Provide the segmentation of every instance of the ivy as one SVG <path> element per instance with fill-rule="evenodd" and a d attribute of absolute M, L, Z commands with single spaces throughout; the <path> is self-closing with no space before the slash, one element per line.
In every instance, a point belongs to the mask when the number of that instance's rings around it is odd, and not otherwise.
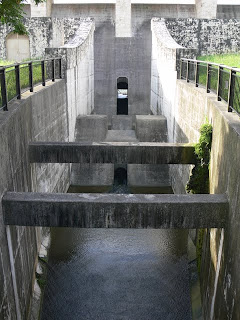
<path fill-rule="evenodd" d="M 192 173 L 186 187 L 187 193 L 198 194 L 205 194 L 209 193 L 209 171 L 210 155 L 212 139 L 212 125 L 208 123 L 205 124 L 200 127 L 200 137 L 199 141 L 195 146 L 195 152 L 197 160 L 195 166 L 192 171 Z"/>
<path fill-rule="evenodd" d="M 187 193 L 198 194 L 209 194 L 209 172 L 210 156 L 212 141 L 212 133 L 213 129 L 211 124 L 207 123 L 202 125 L 200 129 L 200 137 L 199 141 L 195 146 L 195 152 L 197 159 L 196 164 L 192 171 L 192 173 L 186 187 Z M 197 266 L 199 274 L 201 269 L 202 248 L 204 235 L 204 229 L 198 229 L 197 232 L 196 244 L 196 248 Z"/>

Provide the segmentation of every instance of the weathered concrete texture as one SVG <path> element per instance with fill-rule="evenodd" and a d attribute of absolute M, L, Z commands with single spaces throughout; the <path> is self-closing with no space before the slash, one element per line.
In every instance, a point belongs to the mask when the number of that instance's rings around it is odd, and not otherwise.
<path fill-rule="evenodd" d="M 240 47 L 240 39 L 239 35 L 240 33 L 239 26 L 240 22 L 236 19 L 165 19 L 165 22 L 170 33 L 177 43 L 187 48 L 197 50 L 197 55 L 218 54 L 228 53 L 233 52 L 238 52 Z"/>
<path fill-rule="evenodd" d="M 194 146 L 190 144 L 178 144 L 156 143 L 111 142 L 93 143 L 81 142 L 83 143 L 42 142 L 33 142 L 29 144 L 29 154 L 30 162 L 45 163 L 107 163 L 130 164 L 193 164 L 196 160 L 194 153 Z"/>
<path fill-rule="evenodd" d="M 132 35 L 131 12 L 131 0 L 116 0 L 115 11 L 115 18 L 116 22 L 115 27 L 115 33 L 116 37 L 131 37 Z"/>
<path fill-rule="evenodd" d="M 227 104 L 223 102 L 218 102 L 215 94 L 206 94 L 205 89 L 197 88 L 192 84 L 187 84 L 185 81 L 177 80 L 176 101 L 175 125 L 174 129 L 176 142 L 185 141 L 196 142 L 199 137 L 199 128 L 205 122 L 206 116 L 213 127 L 213 136 L 210 169 L 210 193 L 214 194 L 227 193 L 229 200 L 229 219 L 227 227 L 223 230 L 215 229 L 210 229 L 206 231 L 204 241 L 202 257 L 201 280 L 201 287 L 204 316 L 205 319 L 216 319 L 220 320 L 231 319 L 239 319 L 240 310 L 237 302 L 240 298 L 239 283 L 240 246 L 239 231 L 239 215 L 240 197 L 238 185 L 240 180 L 240 171 L 238 170 L 240 161 L 240 123 L 239 118 L 236 114 L 227 112 Z M 172 180 L 173 189 L 179 181 L 185 180 L 182 168 L 184 166 L 174 166 L 170 171 L 176 180 Z"/>
<path fill-rule="evenodd" d="M 0 153 L 0 170 L 1 174 L 0 185 L 0 196 L 7 190 L 29 192 L 27 191 L 50 192 L 65 192 L 69 179 L 69 165 L 49 164 L 37 164 L 30 167 L 28 155 L 26 148 L 30 140 L 35 141 L 40 139 L 47 140 L 58 139 L 66 141 L 68 135 L 67 128 L 66 105 L 66 92 L 64 80 L 60 80 L 36 93 L 31 94 L 25 93 L 22 100 L 14 101 L 10 103 L 8 112 L 1 112 L 0 123 L 0 142 L 1 146 Z M 41 229 L 21 227 L 5 227 L 3 223 L 2 208 L 0 208 L 0 313 L 0 319 L 27 319 L 32 290 L 32 281 L 34 276 L 36 259 L 39 245 L 41 241 Z"/>
<path fill-rule="evenodd" d="M 146 115 L 148 116 L 137 115 L 136 118 L 136 135 L 139 141 L 142 142 L 166 142 L 168 141 L 167 132 L 167 122 L 165 117 L 164 116 L 156 115 Z"/>
<path fill-rule="evenodd" d="M 86 115 L 84 116 L 78 116 L 76 121 L 75 136 L 75 141 L 94 141 L 96 142 L 105 140 L 107 134 L 108 128 L 108 120 L 107 116 L 103 115 Z"/>
<path fill-rule="evenodd" d="M 77 29 L 76 29 L 73 37 L 70 37 L 68 42 L 63 46 L 59 48 L 49 48 L 45 50 L 47 56 L 61 56 L 63 61 L 63 68 L 65 75 L 67 87 L 68 119 L 69 123 L 69 140 L 74 141 L 76 119 L 78 115 L 86 115 L 91 113 L 94 107 L 94 59 L 93 46 L 94 38 L 93 40 L 95 25 L 92 19 L 86 17 L 86 19 L 77 19 Z"/>
<path fill-rule="evenodd" d="M 205 19 L 212 19 L 216 18 L 217 12 L 217 0 L 196 0 L 196 18 Z"/>
<path fill-rule="evenodd" d="M 228 214 L 228 201 L 226 195 L 140 195 L 106 194 L 68 194 L 24 193 L 6 193 L 3 197 L 2 201 L 5 224 L 36 226 L 47 226 L 93 228 L 192 228 L 221 227 L 225 226 Z"/>
<path fill-rule="evenodd" d="M 235 6 L 228 5 L 230 6 L 224 5 L 218 5 L 217 10 L 217 18 L 222 19 L 240 19 L 240 5 L 233 5 Z"/>
<path fill-rule="evenodd" d="M 51 18 L 25 18 L 24 23 L 26 29 L 29 33 L 30 47 L 30 53 L 32 58 L 37 57 L 44 57 L 44 52 L 46 47 L 50 47 L 52 42 L 52 34 L 51 30 L 52 26 L 52 22 Z M 12 26 L 0 24 L 0 29 L 1 36 L 0 41 L 0 59 L 7 59 L 7 55 L 6 46 L 7 35 L 12 32 Z"/>
<path fill-rule="evenodd" d="M 132 130 L 134 125 L 133 121 L 133 117 L 132 116 L 124 115 L 113 115 L 111 119 L 111 129 L 114 130 Z"/>
<path fill-rule="evenodd" d="M 108 130 L 108 132 L 105 141 L 108 142 L 138 142 L 138 140 L 136 136 L 135 130 Z"/>
<path fill-rule="evenodd" d="M 151 87 L 151 111 L 156 115 L 161 115 L 161 114 L 167 118 L 168 140 L 170 142 L 174 141 L 175 134 L 174 129 L 175 124 L 174 119 L 178 112 L 175 106 L 175 95 L 174 95 L 177 76 L 176 65 L 178 57 L 182 55 L 191 56 L 189 52 L 179 45 L 171 36 L 167 28 L 164 20 L 152 19 L 152 44 Z"/>
<path fill-rule="evenodd" d="M 89 192 L 96 189 L 94 187 L 106 187 L 110 188 L 112 186 L 114 178 L 114 164 L 90 164 L 82 163 L 80 164 L 73 164 L 71 168 L 71 180 L 70 178 L 71 190 L 80 192 L 86 187 Z M 105 140 L 108 129 L 108 120 L 107 116 L 103 115 L 89 115 L 87 116 L 79 116 L 76 121 L 75 136 L 75 141 L 101 141 Z"/>
<path fill-rule="evenodd" d="M 129 164 L 127 168 L 128 176 L 128 184 L 129 186 L 140 187 L 158 187 L 171 186 L 170 181 L 168 170 L 168 165 L 133 165 Z"/>
<path fill-rule="evenodd" d="M 112 164 L 86 164 L 82 163 L 84 164 L 73 164 L 72 167 L 70 184 L 73 186 L 109 186 L 109 187 L 113 184 L 114 176 L 114 165 Z"/>

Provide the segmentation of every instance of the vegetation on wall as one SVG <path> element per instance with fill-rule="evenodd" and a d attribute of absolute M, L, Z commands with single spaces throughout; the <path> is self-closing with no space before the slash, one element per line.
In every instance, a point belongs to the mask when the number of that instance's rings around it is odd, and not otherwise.
<path fill-rule="evenodd" d="M 186 189 L 188 193 L 199 194 L 205 194 L 209 193 L 209 171 L 210 155 L 212 139 L 212 125 L 208 123 L 205 124 L 200 127 L 200 137 L 199 141 L 195 146 L 195 153 L 197 157 L 197 162 L 195 166 L 192 171 L 192 174 L 187 184 Z M 196 252 L 198 272 L 200 273 L 202 252 L 202 248 L 204 235 L 204 229 L 197 229 L 196 248 Z"/>
<path fill-rule="evenodd" d="M 199 141 L 195 146 L 195 152 L 197 159 L 196 164 L 192 171 L 192 173 L 186 187 L 187 193 L 200 194 L 205 194 L 209 193 L 209 170 L 210 154 L 212 138 L 212 125 L 208 123 L 205 124 L 200 127 L 200 137 Z"/>
<path fill-rule="evenodd" d="M 13 27 L 13 32 L 20 34 L 27 34 L 26 29 L 23 23 L 24 13 L 24 9 L 23 11 L 24 5 L 24 0 L 4 0 L 0 1 L 0 22 L 3 24 L 7 24 Z M 41 3 L 46 1 L 44 0 L 34 0 L 35 4 L 37 4 Z"/>

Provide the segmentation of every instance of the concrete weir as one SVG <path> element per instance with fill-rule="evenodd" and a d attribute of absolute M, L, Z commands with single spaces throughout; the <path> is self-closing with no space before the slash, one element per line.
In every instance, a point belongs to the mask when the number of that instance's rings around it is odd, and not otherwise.
<path fill-rule="evenodd" d="M 31 163 L 107 163 L 130 164 L 195 164 L 194 145 L 192 144 L 157 143 L 151 142 L 103 142 L 99 143 L 95 142 L 72 142 L 68 143 L 64 142 L 33 142 L 29 144 L 29 157 Z"/>
<path fill-rule="evenodd" d="M 7 192 L 3 197 L 2 202 L 5 225 L 32 226 L 65 227 L 92 228 L 152 228 L 156 229 L 163 228 L 224 228 L 228 213 L 228 201 L 226 196 L 222 194 L 210 195 L 157 195 L 109 194 L 71 194 L 23 193 Z"/>

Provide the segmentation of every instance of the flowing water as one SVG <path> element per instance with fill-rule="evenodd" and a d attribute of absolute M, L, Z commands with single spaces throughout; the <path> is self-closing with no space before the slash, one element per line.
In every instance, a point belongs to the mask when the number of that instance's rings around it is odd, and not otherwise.
<path fill-rule="evenodd" d="M 159 320 L 186 320 L 191 319 L 190 291 L 187 252 L 187 232 L 183 230 L 147 230 L 125 229 L 83 229 L 51 228 L 52 239 L 49 256 L 48 278 L 43 301 L 41 320 Z M 118 193 L 128 193 L 126 181 L 115 179 L 111 192 Z"/>

